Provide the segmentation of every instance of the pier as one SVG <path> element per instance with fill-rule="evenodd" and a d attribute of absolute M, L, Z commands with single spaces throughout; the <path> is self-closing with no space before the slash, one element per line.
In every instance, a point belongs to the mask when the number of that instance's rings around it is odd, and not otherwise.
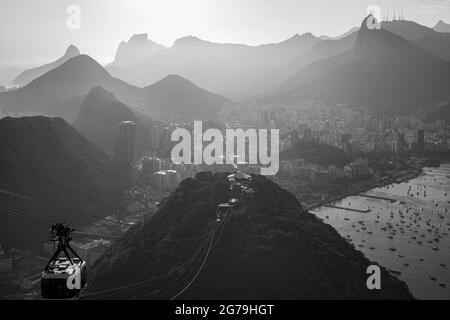
<path fill-rule="evenodd" d="M 382 200 L 389 201 L 391 203 L 393 203 L 399 201 L 398 199 L 384 197 L 371 195 L 359 193 L 355 195 L 358 196 L 370 198 Z"/>
<path fill-rule="evenodd" d="M 349 211 L 361 213 L 367 213 L 371 211 L 371 209 L 367 208 L 369 209 L 364 210 L 352 208 L 336 206 L 334 205 L 329 205 L 327 204 L 323 206 L 325 207 L 339 209 Z"/>

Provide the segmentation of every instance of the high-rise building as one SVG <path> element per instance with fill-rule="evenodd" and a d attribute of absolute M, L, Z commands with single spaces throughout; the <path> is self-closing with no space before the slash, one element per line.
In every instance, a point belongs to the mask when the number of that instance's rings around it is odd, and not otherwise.
<path fill-rule="evenodd" d="M 130 164 L 134 162 L 135 158 L 135 154 L 136 150 L 135 151 L 136 137 L 136 124 L 131 121 L 123 121 L 119 123 L 119 132 L 117 141 L 116 154 L 116 158 L 120 163 L 125 164 Z"/>
<path fill-rule="evenodd" d="M 303 140 L 306 142 L 311 142 L 312 140 L 312 132 L 311 128 L 307 127 L 304 129 Z"/>
<path fill-rule="evenodd" d="M 168 127 L 166 127 L 162 129 L 160 139 L 160 147 L 161 151 L 166 152 L 170 150 L 171 148 L 171 129 Z"/>
<path fill-rule="evenodd" d="M 419 151 L 423 151 L 425 150 L 425 146 L 424 131 L 423 129 L 419 129 L 418 132 L 418 136 L 417 141 L 418 149 Z"/>
<path fill-rule="evenodd" d="M 156 126 L 153 126 L 149 129 L 150 133 L 149 131 L 150 138 L 149 136 L 150 142 L 150 148 L 151 150 L 155 150 L 159 149 L 161 140 L 161 129 L 160 127 L 155 125 Z"/>
<path fill-rule="evenodd" d="M 295 129 L 291 131 L 290 135 L 291 141 L 290 140 L 291 146 L 295 146 L 296 145 L 300 142 L 299 135 L 298 131 Z"/>

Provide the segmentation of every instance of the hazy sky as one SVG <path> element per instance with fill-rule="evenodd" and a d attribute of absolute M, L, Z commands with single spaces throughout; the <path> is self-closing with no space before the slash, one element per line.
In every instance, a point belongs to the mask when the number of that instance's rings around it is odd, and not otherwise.
<path fill-rule="evenodd" d="M 103 63 L 112 61 L 119 42 L 128 39 L 132 33 L 148 33 L 150 39 L 170 47 L 177 38 L 188 35 L 194 35 L 209 41 L 254 44 L 282 41 L 296 33 L 311 32 L 315 35 L 338 35 L 359 24 L 365 15 L 367 6 L 374 4 L 392 13 L 395 7 L 403 10 L 406 18 L 431 27 L 440 19 L 450 22 L 450 1 L 442 0 L 301 0 L 96 0 L 0 0 L 0 65 L 32 65 L 53 60 L 61 56 L 69 44 L 75 44 L 82 53 L 86 53 Z M 66 11 L 69 5 L 77 5 L 81 10 L 81 30 L 71 30 L 66 26 L 69 15 Z"/>

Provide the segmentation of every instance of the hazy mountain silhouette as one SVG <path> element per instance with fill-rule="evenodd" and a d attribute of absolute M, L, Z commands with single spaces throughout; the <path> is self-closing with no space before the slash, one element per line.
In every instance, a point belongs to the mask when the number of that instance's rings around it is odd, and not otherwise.
<path fill-rule="evenodd" d="M 436 32 L 445 33 L 450 33 L 450 24 L 443 22 L 445 21 L 440 20 L 433 28 Z"/>
<path fill-rule="evenodd" d="M 49 71 L 61 65 L 68 60 L 76 56 L 80 55 L 79 50 L 74 45 L 70 45 L 63 56 L 57 60 L 53 62 L 42 66 L 27 70 L 21 73 L 14 79 L 14 83 L 23 86 L 25 85 Z"/>
<path fill-rule="evenodd" d="M 138 153 L 148 148 L 149 139 L 148 134 L 148 127 L 157 123 L 138 115 L 125 105 L 117 100 L 113 94 L 100 87 L 94 87 L 84 98 L 78 110 L 74 126 L 83 136 L 110 154 L 114 155 L 116 145 L 118 130 L 118 124 L 122 121 L 133 121 L 136 125 L 136 150 Z"/>
<path fill-rule="evenodd" d="M 0 119 L 0 161 L 21 169 L 28 174 L 24 174 L 0 163 L 0 187 L 30 194 L 43 198 L 57 201 L 68 207 L 89 212 L 96 215 L 103 216 L 112 214 L 111 208 L 40 180 L 33 177 L 37 176 L 80 193 L 85 194 L 101 202 L 106 202 L 114 205 L 118 204 L 121 194 L 115 174 L 111 157 L 83 137 L 72 127 L 66 123 L 63 119 L 39 116 L 31 117 L 12 118 L 8 117 Z M 0 213 L 0 242 L 7 247 L 42 249 L 42 243 L 48 240 L 48 229 L 35 224 Z M 67 223 L 72 224 L 77 227 L 96 221 L 86 216 L 74 214 L 48 204 L 0 194 L 1 203 L 24 211 L 33 216 L 54 222 L 63 220 Z"/>
<path fill-rule="evenodd" d="M 131 37 L 128 42 L 123 41 L 120 43 L 116 53 L 115 58 L 111 65 L 111 66 L 120 67 L 128 66 L 138 64 L 144 62 L 153 56 L 159 51 L 165 48 L 164 46 L 152 41 L 148 39 L 148 35 L 145 33 L 143 34 L 136 34 Z"/>
<path fill-rule="evenodd" d="M 437 32 L 435 30 L 419 24 L 413 21 L 398 21 L 383 21 L 381 24 L 382 28 L 400 36 L 412 42 L 423 49 L 442 59 L 449 61 L 450 59 L 450 34 L 445 34 Z"/>
<path fill-rule="evenodd" d="M 405 39 L 410 40 L 416 40 L 427 36 L 436 37 L 443 39 L 450 39 L 450 35 L 443 34 L 439 33 L 432 29 L 428 27 L 419 24 L 413 21 L 401 20 L 396 20 L 392 21 L 381 21 L 381 28 L 400 36 Z"/>
<path fill-rule="evenodd" d="M 410 110 L 414 108 L 448 96 L 450 92 L 450 83 L 449 64 L 402 38 L 384 29 L 368 29 L 366 23 L 367 17 L 361 25 L 354 48 L 350 51 L 340 55 L 316 62 L 306 67 L 282 84 L 279 89 L 280 93 L 271 98 L 296 101 L 309 97 L 321 98 L 333 102 L 346 102 L 372 106 L 388 110 L 392 112 Z"/>
<path fill-rule="evenodd" d="M 222 106 L 230 101 L 219 95 L 211 93 L 197 86 L 191 82 L 177 75 L 168 75 L 163 79 L 143 89 L 144 100 L 150 103 L 148 107 L 152 113 L 163 119 L 169 119 L 175 117 L 194 119 L 201 119 L 203 120 L 215 118 L 218 112 Z"/>
<path fill-rule="evenodd" d="M 141 64 L 122 68 L 109 68 L 112 74 L 130 83 L 138 85 L 146 85 L 171 74 L 177 74 L 190 80 L 207 90 L 227 95 L 238 95 L 243 92 L 247 93 L 254 85 L 254 80 L 265 72 L 277 66 L 281 66 L 295 56 L 309 49 L 321 40 L 310 34 L 296 35 L 279 43 L 251 46 L 239 44 L 228 44 L 214 43 L 190 36 L 178 39 L 172 47 L 160 51 L 146 62 Z"/>
<path fill-rule="evenodd" d="M 348 36 L 349 35 L 354 33 L 358 31 L 359 29 L 359 27 L 353 27 L 343 34 L 335 37 L 333 37 L 325 35 L 320 36 L 319 38 L 323 40 L 339 40 Z"/>
<path fill-rule="evenodd" d="M 51 108 L 49 109 L 48 114 L 56 117 L 60 117 L 73 126 L 74 121 L 75 121 L 78 114 L 79 108 L 83 101 L 86 96 L 75 96 L 61 102 L 57 102 L 53 104 Z"/>
<path fill-rule="evenodd" d="M 282 66 L 272 69 L 259 79 L 260 85 L 265 89 L 271 91 L 287 79 L 306 66 L 316 61 L 323 60 L 343 53 L 353 48 L 357 36 L 357 32 L 354 32 L 341 39 L 335 40 L 324 40 L 317 43 L 309 50 L 298 55 Z"/>
<path fill-rule="evenodd" d="M 179 298 L 184 299 L 411 299 L 412 295 L 405 284 L 381 268 L 383 283 L 380 290 L 368 290 L 366 284 L 367 277 L 366 270 L 372 263 L 342 237 L 333 228 L 302 208 L 296 197 L 263 176 L 253 176 L 250 185 L 254 193 L 241 211 L 234 211 L 222 231 L 218 229 L 205 264 L 195 281 Z M 105 293 L 92 297 L 96 299 L 169 299 L 179 292 L 198 270 L 209 244 L 197 256 L 193 254 L 205 243 L 205 238 L 180 244 L 163 240 L 198 237 L 207 233 L 216 219 L 216 208 L 219 203 L 229 201 L 229 184 L 226 173 L 198 173 L 195 179 L 185 179 L 177 190 L 164 199 L 155 215 L 143 226 L 132 229 L 110 247 L 92 268 L 89 279 L 92 292 L 128 285 L 157 277 L 146 285 L 134 286 L 127 290 L 116 290 L 112 296 Z"/>
<path fill-rule="evenodd" d="M 316 61 L 322 60 L 343 53 L 352 49 L 355 43 L 358 33 L 359 27 L 355 27 L 338 37 L 321 37 L 322 41 L 313 46 L 311 50 L 299 55 L 280 68 L 273 70 L 263 78 L 270 80 L 272 84 L 278 83 L 292 75 L 304 67 Z M 423 49 L 444 60 L 450 61 L 450 37 L 446 35 L 442 35 L 429 28 L 412 21 L 398 21 L 383 21 L 381 25 L 383 29 L 385 29 L 406 39 L 411 41 L 415 44 Z"/>
<path fill-rule="evenodd" d="M 24 87 L 10 92 L 0 93 L 0 106 L 4 112 L 21 113 L 55 114 L 64 116 L 66 111 L 69 121 L 76 111 L 64 110 L 64 108 L 70 109 L 70 105 L 74 105 L 81 100 L 72 99 L 67 105 L 66 100 L 79 96 L 84 96 L 94 87 L 99 86 L 112 93 L 121 102 L 133 109 L 139 109 L 148 113 L 148 114 L 174 112 L 182 115 L 197 114 L 208 116 L 222 104 L 228 102 L 225 98 L 208 92 L 194 85 L 188 80 L 178 76 L 171 76 L 145 88 L 141 88 L 130 85 L 123 81 L 113 77 L 99 64 L 93 59 L 86 55 L 79 55 L 36 79 Z M 63 111 L 58 111 L 59 106 L 62 106 Z"/>
<path fill-rule="evenodd" d="M 21 113 L 47 113 L 54 104 L 75 96 L 85 95 L 92 87 L 101 86 L 112 92 L 122 101 L 129 104 L 135 104 L 142 103 L 141 98 L 139 94 L 140 88 L 132 86 L 118 79 L 113 78 L 104 68 L 93 59 L 86 55 L 79 55 L 67 61 L 60 66 L 48 72 L 19 89 L 9 92 L 0 99 L 0 104 L 4 112 Z"/>
<path fill-rule="evenodd" d="M 83 136 L 107 152 L 113 155 L 115 150 L 115 146 L 118 130 L 118 124 L 122 121 L 130 121 L 137 122 L 137 116 L 127 107 L 116 99 L 113 94 L 100 87 L 93 87 L 85 97 L 78 110 L 77 116 L 75 121 L 74 126 Z"/>

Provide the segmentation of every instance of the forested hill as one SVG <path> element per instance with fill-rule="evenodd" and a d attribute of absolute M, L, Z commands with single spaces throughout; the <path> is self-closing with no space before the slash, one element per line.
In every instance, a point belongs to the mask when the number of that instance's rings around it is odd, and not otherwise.
<path fill-rule="evenodd" d="M 253 176 L 250 187 L 255 191 L 241 210 L 234 210 L 220 237 L 216 232 L 216 241 L 212 247 L 204 267 L 195 282 L 179 297 L 189 299 L 310 299 L 316 298 L 335 299 L 407 299 L 412 298 L 406 285 L 382 268 L 382 290 L 369 291 L 366 286 L 366 268 L 373 263 L 367 259 L 331 227 L 303 209 L 294 196 L 263 176 Z M 132 229 L 106 252 L 91 271 L 90 292 L 125 286 L 141 281 L 146 281 L 141 285 L 98 295 L 92 298 L 117 298 L 164 299 L 176 294 L 191 278 L 200 265 L 202 254 L 197 259 L 194 253 L 204 244 L 205 238 L 183 242 L 164 241 L 168 239 L 192 239 L 208 233 L 216 218 L 216 205 L 229 199 L 229 183 L 225 174 L 199 173 L 195 179 L 190 178 L 183 181 L 178 189 L 165 199 L 152 220 L 147 224 Z M 183 272 L 187 273 L 188 277 L 183 277 Z M 168 291 L 161 290 L 168 287 Z"/>

